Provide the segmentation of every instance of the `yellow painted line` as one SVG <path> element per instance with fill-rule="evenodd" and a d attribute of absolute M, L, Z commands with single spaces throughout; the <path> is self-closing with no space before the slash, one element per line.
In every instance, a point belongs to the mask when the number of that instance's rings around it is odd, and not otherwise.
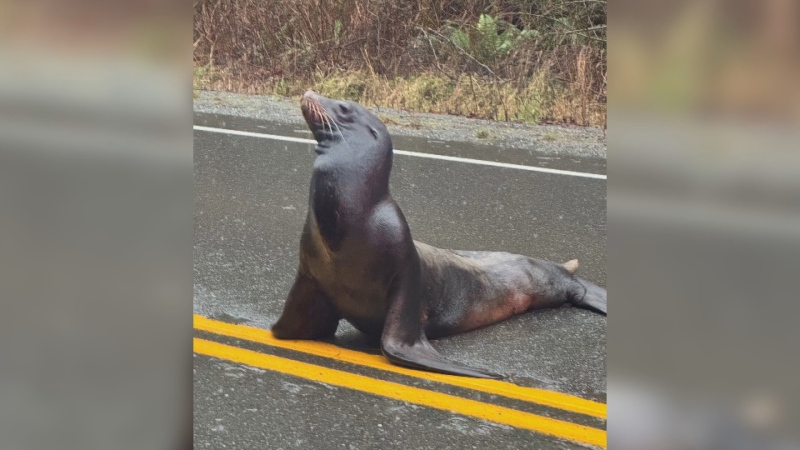
<path fill-rule="evenodd" d="M 386 381 L 275 356 L 256 352 L 201 339 L 193 338 L 194 353 L 205 355 L 323 383 L 368 393 L 406 402 L 452 412 L 518 428 L 525 429 L 574 441 L 606 448 L 606 431 L 494 405 L 436 392 Z"/>
<path fill-rule="evenodd" d="M 604 419 L 607 419 L 607 406 L 604 404 L 561 393 L 539 389 L 519 386 L 504 381 L 472 378 L 427 372 L 405 368 L 391 364 L 382 355 L 373 355 L 342 348 L 327 343 L 312 341 L 295 341 L 279 340 L 273 337 L 270 331 L 252 327 L 230 324 L 209 319 L 199 315 L 194 315 L 194 328 L 212 333 L 292 350 L 381 370 L 442 383 L 547 406 Z"/>

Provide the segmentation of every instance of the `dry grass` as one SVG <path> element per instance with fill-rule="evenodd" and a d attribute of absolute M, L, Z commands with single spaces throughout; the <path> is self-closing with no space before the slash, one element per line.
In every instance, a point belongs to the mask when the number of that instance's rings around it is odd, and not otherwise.
<path fill-rule="evenodd" d="M 490 133 L 488 130 L 484 129 L 480 129 L 476 131 L 476 137 L 479 139 L 487 139 L 490 137 Z"/>
<path fill-rule="evenodd" d="M 195 89 L 217 90 L 264 95 L 299 96 L 307 89 L 311 88 L 329 97 L 356 101 L 365 105 L 424 112 L 451 114 L 486 119 L 535 123 L 561 123 L 603 127 L 607 106 L 596 96 L 577 90 L 557 86 L 556 82 L 548 82 L 545 75 L 534 79 L 520 91 L 510 84 L 500 85 L 464 76 L 455 81 L 444 79 L 432 73 L 408 78 L 389 79 L 367 73 L 357 72 L 345 74 L 320 75 L 309 80 L 295 80 L 275 79 L 245 81 L 241 77 L 231 76 L 228 70 L 199 70 L 200 75 L 195 75 Z"/>
<path fill-rule="evenodd" d="M 547 0 L 537 6 L 521 0 L 506 0 L 502 9 L 495 0 L 419 0 L 415 2 L 385 2 L 370 0 L 296 0 L 290 3 L 276 0 L 200 0 L 195 5 L 195 65 L 194 88 L 258 94 L 297 96 L 310 87 L 328 96 L 353 100 L 367 105 L 502 120 L 575 124 L 601 127 L 605 122 L 605 56 L 604 27 L 602 40 L 553 24 L 605 19 L 604 3 Z M 602 10 L 591 9 L 589 16 L 585 9 L 601 3 Z M 493 15 L 490 21 L 481 15 L 484 11 Z"/>

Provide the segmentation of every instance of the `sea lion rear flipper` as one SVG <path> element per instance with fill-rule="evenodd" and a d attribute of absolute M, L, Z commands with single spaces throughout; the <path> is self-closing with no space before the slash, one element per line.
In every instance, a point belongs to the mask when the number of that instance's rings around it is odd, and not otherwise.
<path fill-rule="evenodd" d="M 320 289 L 316 281 L 298 271 L 296 278 L 287 298 L 282 315 L 272 327 L 272 334 L 279 339 L 302 339 L 306 340 L 326 338 L 334 335 L 339 323 L 340 318 L 330 301 Z"/>
<path fill-rule="evenodd" d="M 582 278 L 574 277 L 577 284 L 576 293 L 572 295 L 570 302 L 577 307 L 594 311 L 607 316 L 607 290 Z"/>

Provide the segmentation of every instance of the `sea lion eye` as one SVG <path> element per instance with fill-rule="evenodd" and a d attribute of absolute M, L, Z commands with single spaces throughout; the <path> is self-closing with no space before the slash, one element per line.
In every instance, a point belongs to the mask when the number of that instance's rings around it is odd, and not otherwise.
<path fill-rule="evenodd" d="M 340 107 L 341 112 L 346 114 L 350 112 L 349 107 L 348 109 L 345 105 L 341 104 Z"/>

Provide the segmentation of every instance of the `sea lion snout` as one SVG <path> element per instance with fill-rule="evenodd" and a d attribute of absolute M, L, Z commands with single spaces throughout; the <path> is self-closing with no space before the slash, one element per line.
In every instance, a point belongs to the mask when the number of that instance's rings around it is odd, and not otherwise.
<path fill-rule="evenodd" d="M 310 100 L 318 101 L 319 95 L 319 94 L 314 91 L 309 89 L 303 94 L 302 98 L 302 102 L 304 103 Z"/>
<path fill-rule="evenodd" d="M 307 90 L 303 95 L 301 99 L 301 110 L 304 117 L 312 132 L 316 132 L 322 128 L 324 132 L 325 127 L 320 125 L 330 125 L 331 120 L 321 101 L 324 98 L 312 90 Z"/>
<path fill-rule="evenodd" d="M 307 114 L 311 108 L 311 105 L 314 104 L 319 105 L 319 95 L 312 90 L 308 90 L 301 96 L 301 109 L 304 114 Z"/>

